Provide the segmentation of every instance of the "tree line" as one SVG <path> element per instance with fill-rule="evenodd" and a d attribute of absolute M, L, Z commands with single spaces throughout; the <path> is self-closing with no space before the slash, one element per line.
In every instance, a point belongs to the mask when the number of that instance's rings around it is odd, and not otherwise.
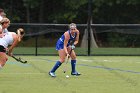
<path fill-rule="evenodd" d="M 14 23 L 68 23 L 72 22 L 79 23 L 87 23 L 88 15 L 88 1 L 90 0 L 1 0 L 0 7 L 4 9 L 6 13 L 8 18 Z M 92 23 L 105 23 L 103 24 L 111 23 L 109 24 L 118 23 L 129 23 L 136 24 L 140 23 L 140 11 L 139 13 L 140 7 L 140 1 L 138 0 L 92 0 L 91 7 L 92 5 Z"/>

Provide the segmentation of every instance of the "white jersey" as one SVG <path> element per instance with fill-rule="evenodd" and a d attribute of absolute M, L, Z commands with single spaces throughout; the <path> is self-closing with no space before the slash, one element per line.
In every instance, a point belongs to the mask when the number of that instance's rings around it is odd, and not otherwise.
<path fill-rule="evenodd" d="M 8 35 L 8 29 L 6 27 L 4 30 L 3 28 L 3 33 L 7 33 Z"/>
<path fill-rule="evenodd" d="M 1 28 L 3 32 L 3 33 L 7 33 L 8 35 L 8 31 L 9 32 L 7 28 L 3 29 L 2 29 L 2 25 L 0 23 L 0 30 Z"/>
<path fill-rule="evenodd" d="M 1 17 L 0 15 L 0 22 L 3 18 L 2 15 Z"/>
<path fill-rule="evenodd" d="M 5 36 L 1 38 L 0 39 L 0 45 L 4 47 L 5 48 L 6 48 L 13 43 L 13 39 L 14 40 L 11 32 L 8 32 L 8 34 L 5 34 Z"/>

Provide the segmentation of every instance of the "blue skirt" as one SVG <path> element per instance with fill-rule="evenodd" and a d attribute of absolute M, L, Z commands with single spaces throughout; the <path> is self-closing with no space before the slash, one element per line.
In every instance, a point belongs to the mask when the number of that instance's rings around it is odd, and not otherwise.
<path fill-rule="evenodd" d="M 64 43 L 62 41 L 58 40 L 56 44 L 56 50 L 60 50 L 64 48 Z"/>

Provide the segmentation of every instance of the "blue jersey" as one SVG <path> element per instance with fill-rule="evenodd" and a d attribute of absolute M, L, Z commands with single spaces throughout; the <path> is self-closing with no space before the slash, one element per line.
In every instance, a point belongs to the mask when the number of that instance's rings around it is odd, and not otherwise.
<path fill-rule="evenodd" d="M 64 48 L 64 42 L 65 38 L 64 33 L 58 40 L 56 44 L 56 50 L 60 50 Z M 74 43 L 77 33 L 74 33 L 74 36 L 71 35 L 70 30 L 68 30 L 69 36 L 70 34 L 70 39 L 68 41 L 67 48 L 73 41 Z"/>

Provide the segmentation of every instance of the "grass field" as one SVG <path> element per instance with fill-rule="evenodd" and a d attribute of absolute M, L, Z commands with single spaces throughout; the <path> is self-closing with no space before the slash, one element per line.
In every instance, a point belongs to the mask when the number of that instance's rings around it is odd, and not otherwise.
<path fill-rule="evenodd" d="M 71 63 L 67 64 L 69 70 L 65 73 L 63 73 L 64 64 L 58 69 L 56 73 L 57 77 L 55 78 L 50 77 L 48 74 L 49 71 L 55 63 L 55 61 L 59 58 L 56 56 L 20 56 L 23 58 L 27 60 L 28 60 L 28 64 L 24 64 L 16 62 L 14 59 L 10 58 L 9 59 L 6 64 L 2 70 L 0 70 L 0 93 L 139 93 L 140 91 L 140 57 L 138 56 L 89 56 L 91 57 L 85 56 L 78 56 L 77 58 L 78 62 L 77 65 L 77 70 L 83 75 L 79 76 L 72 76 L 70 74 L 70 64 Z M 64 77 L 67 75 L 71 76 L 70 77 L 68 78 Z"/>
<path fill-rule="evenodd" d="M 125 56 L 136 55 L 134 56 L 138 55 L 139 57 L 140 53 L 140 48 L 91 48 L 91 55 L 96 55 L 94 56 L 98 55 L 102 56 L 106 55 L 110 56 L 108 55 L 118 55 L 116 56 L 121 55 Z M 36 53 L 36 48 L 34 47 L 18 47 L 14 49 L 14 54 L 24 54 L 28 55 L 30 54 L 35 55 Z M 40 56 L 42 54 L 46 54 L 51 55 L 49 54 L 54 54 L 58 55 L 58 53 L 55 49 L 55 47 L 39 47 L 37 48 L 37 52 Z M 88 55 L 88 48 L 78 48 L 78 46 L 75 50 L 78 56 L 79 55 Z"/>

